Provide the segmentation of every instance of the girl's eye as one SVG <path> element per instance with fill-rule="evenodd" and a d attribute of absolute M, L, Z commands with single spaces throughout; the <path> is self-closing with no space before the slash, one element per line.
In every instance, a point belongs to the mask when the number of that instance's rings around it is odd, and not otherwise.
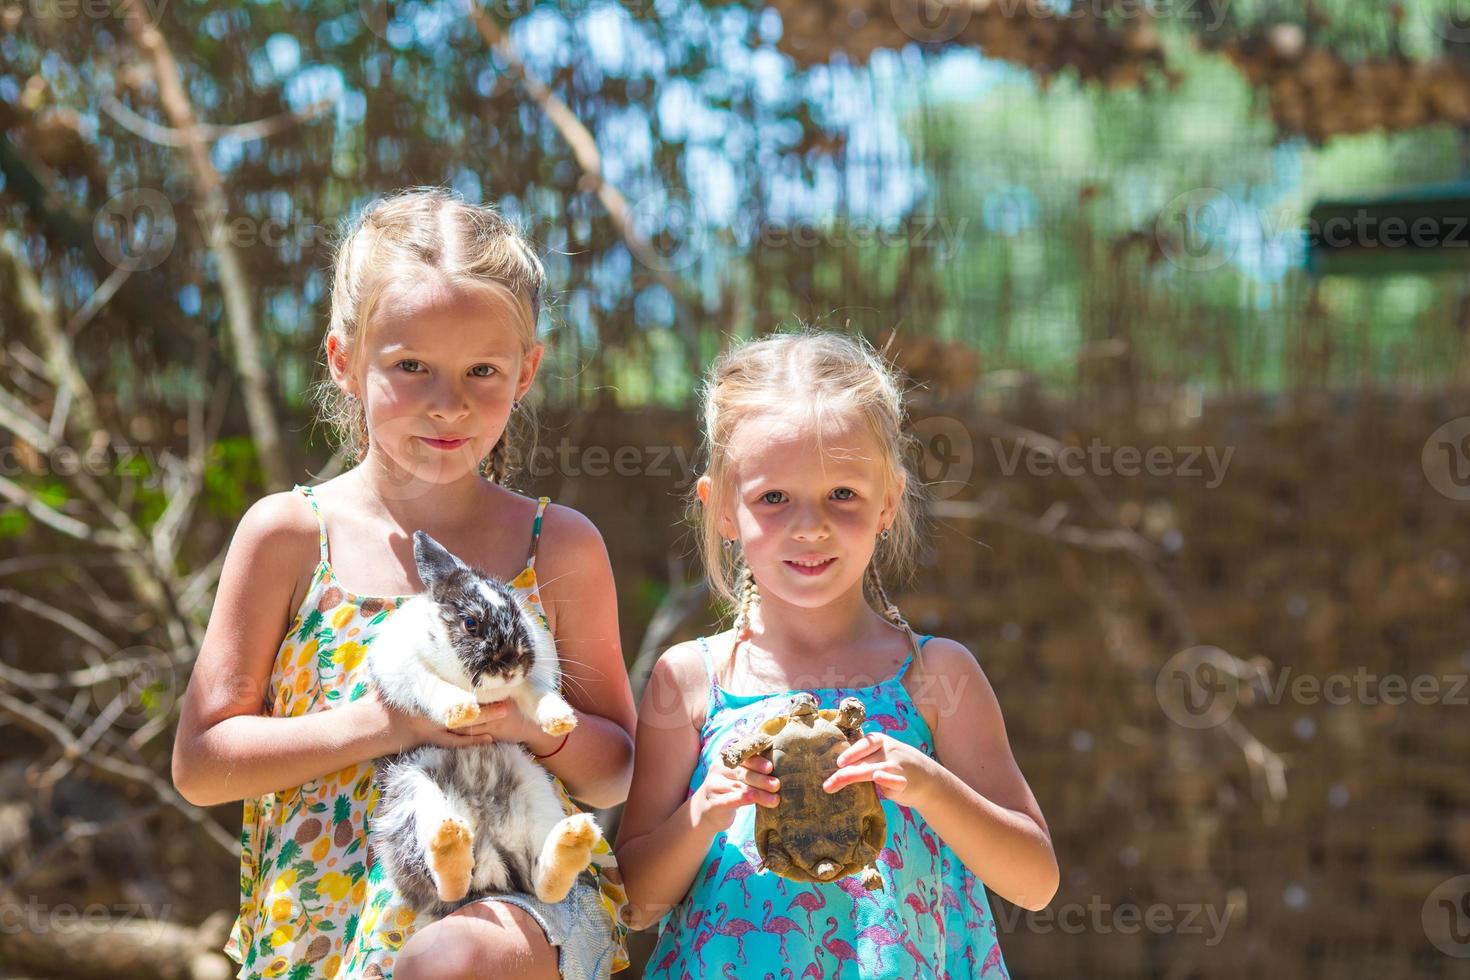
<path fill-rule="evenodd" d="M 475 618 L 471 617 L 466 617 L 464 621 L 465 628 L 470 632 L 474 632 L 477 627 L 477 622 Z"/>
<path fill-rule="evenodd" d="M 417 373 L 422 366 L 421 362 L 416 360 L 406 359 L 398 363 L 398 366 L 409 373 Z"/>
<path fill-rule="evenodd" d="M 845 501 L 855 499 L 856 493 L 850 488 L 836 488 L 833 492 L 836 499 Z"/>
<path fill-rule="evenodd" d="M 471 368 L 471 373 L 477 377 L 489 377 L 494 374 L 496 370 L 493 365 L 485 364 L 479 364 Z"/>
<path fill-rule="evenodd" d="M 784 491 L 769 491 L 761 495 L 761 501 L 770 504 L 776 504 L 781 503 L 784 496 Z"/>

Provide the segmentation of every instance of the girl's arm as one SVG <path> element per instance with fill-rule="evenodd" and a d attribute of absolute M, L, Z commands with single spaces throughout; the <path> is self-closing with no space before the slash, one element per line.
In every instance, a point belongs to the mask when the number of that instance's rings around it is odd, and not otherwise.
<path fill-rule="evenodd" d="M 867 735 L 837 759 L 843 768 L 826 783 L 829 792 L 860 779 L 872 779 L 888 797 L 916 809 L 973 874 L 1005 899 L 1032 911 L 1047 907 L 1059 885 L 1059 871 L 1050 836 L 1039 806 L 1011 753 L 999 703 L 985 674 L 969 650 L 955 641 L 937 638 L 923 645 L 923 675 L 917 678 L 915 700 L 931 719 L 939 763 L 904 743 L 879 735 Z"/>
<path fill-rule="evenodd" d="M 577 713 L 578 725 L 567 737 L 547 735 L 532 724 L 526 725 L 522 738 L 532 752 L 540 756 L 555 752 L 541 764 L 560 779 L 573 797 L 599 809 L 615 806 L 627 799 L 633 764 L 633 735 L 637 720 L 620 642 L 615 585 L 605 543 L 594 525 L 576 510 L 553 504 L 546 511 L 536 566 L 541 597 L 557 643 L 567 700 Z"/>
<path fill-rule="evenodd" d="M 756 803 L 774 807 L 778 783 L 763 773 L 770 765 L 758 756 L 736 772 L 718 765 L 694 794 L 685 797 L 700 751 L 699 729 L 704 711 L 702 692 L 709 683 L 694 643 L 683 643 L 668 650 L 653 668 L 639 711 L 633 786 L 621 819 L 616 847 L 627 899 L 623 917 L 634 931 L 651 927 L 686 895 L 715 837 L 732 824 L 737 807 Z"/>
<path fill-rule="evenodd" d="M 313 568 L 318 559 L 318 526 L 307 502 L 298 493 L 271 494 L 258 502 L 241 518 L 226 557 L 205 637 L 182 701 L 172 760 L 173 781 L 180 794 L 197 806 L 209 806 L 291 788 L 355 764 L 429 741 L 446 745 L 489 740 L 450 733 L 425 719 L 411 718 L 389 710 L 374 694 L 341 706 L 289 718 L 266 716 L 265 693 L 280 643 L 291 625 L 293 590 L 303 568 Z"/>

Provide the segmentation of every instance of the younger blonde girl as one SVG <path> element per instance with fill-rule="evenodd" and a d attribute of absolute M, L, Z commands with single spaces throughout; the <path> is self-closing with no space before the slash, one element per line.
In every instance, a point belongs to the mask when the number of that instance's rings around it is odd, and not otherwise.
<path fill-rule="evenodd" d="M 1057 888 L 1058 869 L 1043 816 L 1009 749 L 998 701 L 974 655 L 955 640 L 915 636 L 886 591 L 883 575 L 904 569 L 916 543 L 919 488 L 906 471 L 902 397 L 893 376 L 870 350 L 842 335 L 812 333 L 771 337 L 730 351 L 714 365 L 707 383 L 704 419 L 709 469 L 697 483 L 707 567 L 714 591 L 738 608 L 733 630 L 673 647 L 655 665 L 640 710 L 633 788 L 621 824 L 618 847 L 634 928 L 659 923 L 660 935 L 645 976 L 1006 977 L 985 886 L 1029 910 L 1045 907 Z M 822 884 L 796 884 L 762 869 L 753 841 L 754 805 L 775 806 L 781 788 L 760 756 L 732 771 L 718 759 L 721 748 L 771 715 L 784 713 L 793 692 L 812 691 L 825 709 L 852 695 L 867 705 L 869 733 L 843 753 L 825 787 L 830 792 L 859 781 L 873 781 L 883 801 L 889 836 L 878 861 L 883 889 L 867 892 L 856 876 Z"/>

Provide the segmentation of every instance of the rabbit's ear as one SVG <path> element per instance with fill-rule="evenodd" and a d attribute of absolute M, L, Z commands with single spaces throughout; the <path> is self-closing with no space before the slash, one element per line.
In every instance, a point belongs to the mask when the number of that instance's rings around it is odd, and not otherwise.
<path fill-rule="evenodd" d="M 415 561 L 419 576 L 427 591 L 434 592 L 437 583 L 446 579 L 456 572 L 469 572 L 468 567 L 423 530 L 417 530 L 413 535 Z"/>

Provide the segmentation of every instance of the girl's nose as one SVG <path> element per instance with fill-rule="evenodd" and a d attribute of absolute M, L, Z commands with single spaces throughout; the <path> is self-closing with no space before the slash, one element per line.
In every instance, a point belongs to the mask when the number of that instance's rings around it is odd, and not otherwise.
<path fill-rule="evenodd" d="M 820 508 L 808 507 L 799 507 L 793 521 L 792 529 L 795 537 L 802 539 L 808 539 L 824 537 L 826 532 L 826 522 L 825 517 Z"/>
<path fill-rule="evenodd" d="M 438 420 L 452 422 L 464 418 L 469 412 L 469 403 L 463 392 L 458 387 L 451 385 L 441 386 L 431 404 L 430 411 L 431 416 Z"/>

